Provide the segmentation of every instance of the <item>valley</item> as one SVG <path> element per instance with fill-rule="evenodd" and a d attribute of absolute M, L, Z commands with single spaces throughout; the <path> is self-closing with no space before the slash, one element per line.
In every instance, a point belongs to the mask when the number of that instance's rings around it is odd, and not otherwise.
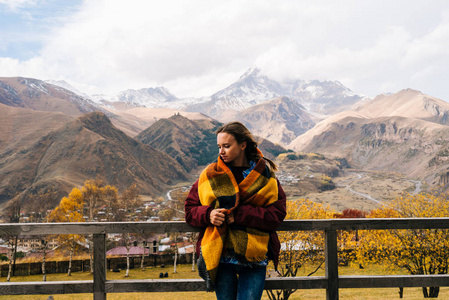
<path fill-rule="evenodd" d="M 399 174 L 393 174 L 385 172 L 379 172 L 365 171 L 360 174 L 360 170 L 345 170 L 343 176 L 335 179 L 336 189 L 331 191 L 327 191 L 322 193 L 312 193 L 308 195 L 308 198 L 316 202 L 322 203 L 340 212 L 347 208 L 352 208 L 365 211 L 369 211 L 377 208 L 399 196 L 404 192 L 411 193 L 415 191 L 415 184 L 408 179 Z M 362 178 L 358 176 L 362 174 Z"/>
<path fill-rule="evenodd" d="M 307 198 L 339 212 L 345 209 L 356 209 L 366 211 L 378 208 L 384 203 L 390 201 L 399 196 L 404 192 L 414 194 L 419 192 L 424 188 L 421 182 L 407 178 L 403 174 L 396 173 L 355 169 L 340 169 L 337 176 L 332 177 L 332 181 L 335 185 L 335 189 L 322 191 L 319 188 L 324 171 L 329 170 L 334 165 L 329 161 L 302 161 L 298 160 L 290 161 L 281 161 L 277 160 L 279 169 L 278 177 L 289 200 L 301 198 Z"/>
<path fill-rule="evenodd" d="M 352 169 L 345 169 L 341 170 L 338 176 L 331 178 L 335 185 L 334 190 L 319 191 L 319 185 L 318 180 L 322 175 L 321 171 L 324 164 L 313 162 L 306 163 L 297 161 L 297 163 L 278 164 L 279 171 L 277 172 L 277 176 L 287 196 L 287 200 L 293 200 L 301 198 L 307 198 L 323 205 L 336 212 L 341 212 L 346 209 L 355 209 L 368 212 L 372 210 L 380 207 L 404 193 L 416 194 L 422 190 L 423 184 L 419 181 L 409 179 L 400 174 L 386 172 Z M 181 183 L 169 190 L 165 196 L 163 205 L 174 210 L 176 217 L 183 218 L 184 214 L 182 207 L 184 199 L 194 181 L 198 178 L 199 174 L 197 169 L 195 174 L 191 174 L 193 181 Z"/>

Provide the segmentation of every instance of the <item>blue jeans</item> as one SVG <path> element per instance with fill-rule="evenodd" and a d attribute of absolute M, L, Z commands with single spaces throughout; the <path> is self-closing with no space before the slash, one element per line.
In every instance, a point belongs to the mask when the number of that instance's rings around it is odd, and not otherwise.
<path fill-rule="evenodd" d="M 266 274 L 266 266 L 250 267 L 224 263 L 219 263 L 218 272 L 215 284 L 215 291 L 218 300 L 260 300 L 263 293 Z"/>

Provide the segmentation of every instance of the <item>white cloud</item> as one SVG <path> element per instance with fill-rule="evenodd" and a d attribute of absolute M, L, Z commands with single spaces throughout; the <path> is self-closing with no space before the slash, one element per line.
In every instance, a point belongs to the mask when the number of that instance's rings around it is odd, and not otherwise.
<path fill-rule="evenodd" d="M 126 89 L 163 85 L 179 97 L 209 95 L 233 82 L 249 67 L 257 65 L 269 76 L 279 80 L 298 79 L 315 79 L 338 80 L 347 85 L 356 92 L 372 96 L 395 89 L 414 88 L 449 101 L 449 92 L 439 85 L 448 75 L 449 5 L 446 1 L 436 0 L 430 6 L 423 1 L 380 1 L 374 2 L 346 0 L 338 1 L 221 1 L 183 0 L 161 1 L 86 1 L 58 27 L 53 29 L 42 41 L 43 46 L 35 58 L 22 61 L 0 57 L 0 76 L 30 76 L 45 79 L 65 79 L 87 93 L 100 92 L 108 93 Z"/>

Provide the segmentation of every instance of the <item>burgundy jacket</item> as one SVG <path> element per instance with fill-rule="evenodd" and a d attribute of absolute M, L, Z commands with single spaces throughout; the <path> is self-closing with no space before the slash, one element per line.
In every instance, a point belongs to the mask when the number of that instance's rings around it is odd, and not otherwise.
<path fill-rule="evenodd" d="M 255 207 L 248 204 L 239 206 L 234 212 L 234 220 L 236 224 L 259 229 L 270 232 L 268 259 L 273 260 L 276 269 L 278 264 L 280 249 L 280 243 L 275 230 L 283 221 L 286 215 L 286 196 L 278 180 L 278 201 L 266 207 Z M 208 206 L 202 206 L 199 199 L 198 190 L 198 181 L 196 181 L 192 187 L 185 201 L 185 219 L 188 224 L 192 226 L 201 228 L 196 247 L 196 255 L 199 257 L 201 241 L 207 226 L 211 225 L 210 220 L 210 213 L 214 207 Z"/>

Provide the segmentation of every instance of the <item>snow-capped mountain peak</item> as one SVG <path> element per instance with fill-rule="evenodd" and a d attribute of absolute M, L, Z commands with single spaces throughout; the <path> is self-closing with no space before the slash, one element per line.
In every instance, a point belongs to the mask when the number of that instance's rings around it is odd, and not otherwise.
<path fill-rule="evenodd" d="M 237 112 L 250 107 L 278 97 L 285 96 L 289 97 L 307 108 L 310 113 L 319 114 L 331 114 L 351 107 L 351 105 L 365 97 L 356 94 L 346 87 L 337 81 L 324 81 L 314 80 L 310 81 L 300 80 L 284 83 L 277 82 L 262 74 L 258 68 L 254 67 L 247 70 L 236 82 L 212 95 L 211 97 L 199 99 L 202 103 L 197 102 L 195 105 L 188 108 L 189 111 L 199 111 L 208 115 L 219 118 L 219 116 L 222 112 L 230 110 Z"/>
<path fill-rule="evenodd" d="M 134 105 L 149 107 L 160 107 L 163 103 L 168 102 L 172 102 L 177 100 L 176 96 L 170 93 L 166 88 L 162 87 L 157 87 L 155 88 L 146 88 L 135 90 L 130 89 L 122 92 L 118 94 L 118 101 L 125 102 Z"/>
<path fill-rule="evenodd" d="M 45 80 L 45 82 L 53 85 L 61 87 L 67 90 L 72 92 L 77 95 L 90 100 L 95 100 L 88 95 L 80 91 L 67 82 L 63 80 Z"/>
<path fill-rule="evenodd" d="M 253 77 L 258 76 L 259 72 L 260 74 L 260 69 L 256 67 L 251 67 L 241 76 L 239 80 L 243 80 L 248 77 Z"/>

